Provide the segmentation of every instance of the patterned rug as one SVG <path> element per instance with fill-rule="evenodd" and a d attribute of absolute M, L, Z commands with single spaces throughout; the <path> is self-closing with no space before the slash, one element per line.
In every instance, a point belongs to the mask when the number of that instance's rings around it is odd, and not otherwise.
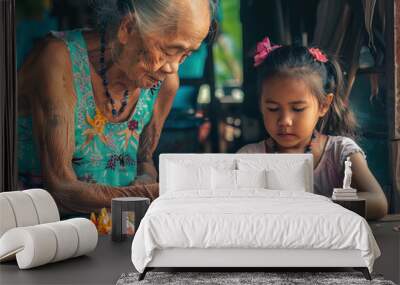
<path fill-rule="evenodd" d="M 116 285 L 153 284 L 162 285 L 166 284 L 175 285 L 197 284 L 230 285 L 262 284 L 271 285 L 294 285 L 301 284 L 348 285 L 368 284 L 381 285 L 396 285 L 392 281 L 384 280 L 382 276 L 376 275 L 372 275 L 373 281 L 366 280 L 361 272 L 148 272 L 144 280 L 138 281 L 139 273 L 134 273 L 122 274 Z"/>

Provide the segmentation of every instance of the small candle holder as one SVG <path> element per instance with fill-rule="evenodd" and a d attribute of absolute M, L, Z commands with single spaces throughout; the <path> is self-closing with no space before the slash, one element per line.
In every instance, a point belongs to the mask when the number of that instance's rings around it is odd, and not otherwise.
<path fill-rule="evenodd" d="M 129 237 L 133 237 L 136 231 L 139 226 L 141 220 L 144 216 L 150 204 L 150 199 L 142 197 L 122 197 L 118 198 L 113 198 L 111 203 L 112 225 L 112 241 L 122 241 Z"/>

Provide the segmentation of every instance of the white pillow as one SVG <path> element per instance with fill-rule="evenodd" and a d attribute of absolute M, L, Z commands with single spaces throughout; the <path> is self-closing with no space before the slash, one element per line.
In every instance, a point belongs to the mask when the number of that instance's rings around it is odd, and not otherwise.
<path fill-rule="evenodd" d="M 237 180 L 237 187 L 240 188 L 267 188 L 267 183 L 266 170 L 259 170 L 261 171 L 253 170 L 236 170 Z"/>
<path fill-rule="evenodd" d="M 237 189 L 236 174 L 236 170 L 226 169 L 220 169 L 212 168 L 211 174 L 212 188 L 214 190 L 226 190 L 230 191 L 235 190 Z"/>
<path fill-rule="evenodd" d="M 307 163 L 303 160 L 294 160 L 288 154 L 286 157 L 277 155 L 274 159 L 267 160 L 263 159 L 239 159 L 237 162 L 239 170 L 248 170 L 254 171 L 263 169 L 266 170 L 266 174 L 267 188 L 273 190 L 305 191 L 308 189 L 310 182 L 308 176 L 310 175 Z"/>
<path fill-rule="evenodd" d="M 167 182 L 168 187 L 168 191 L 181 191 L 197 189 L 211 189 L 211 181 L 210 174 L 211 168 L 207 166 L 193 166 L 195 165 L 188 166 L 183 164 L 179 164 L 170 162 L 168 165 L 169 169 L 168 170 L 169 176 Z"/>
<path fill-rule="evenodd" d="M 298 167 L 286 172 L 273 169 L 266 171 L 267 183 L 267 188 L 273 190 L 301 191 L 306 192 L 306 187 L 307 183 L 303 168 L 302 167 Z"/>

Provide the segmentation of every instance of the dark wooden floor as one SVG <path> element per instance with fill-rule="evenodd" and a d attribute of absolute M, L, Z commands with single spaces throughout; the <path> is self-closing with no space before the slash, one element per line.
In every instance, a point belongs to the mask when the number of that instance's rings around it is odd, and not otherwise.
<path fill-rule="evenodd" d="M 135 270 L 131 261 L 131 239 L 120 243 L 112 242 L 110 236 L 100 236 L 97 248 L 87 256 L 83 256 L 26 270 L 19 270 L 16 262 L 0 263 L 0 285 L 43 284 L 115 284 L 122 273 L 131 272 Z"/>

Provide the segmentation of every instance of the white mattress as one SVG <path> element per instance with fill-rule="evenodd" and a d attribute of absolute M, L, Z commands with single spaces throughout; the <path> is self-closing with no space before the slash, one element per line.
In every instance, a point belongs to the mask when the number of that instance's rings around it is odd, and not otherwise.
<path fill-rule="evenodd" d="M 196 248 L 200 249 L 215 248 L 278 249 L 310 249 L 359 250 L 366 266 L 372 271 L 374 260 L 381 254 L 367 222 L 360 216 L 332 202 L 328 198 L 310 193 L 304 192 L 278 191 L 255 189 L 236 191 L 228 195 L 224 192 L 220 197 L 210 196 L 198 196 L 197 191 L 173 192 L 164 194 L 153 202 L 139 226 L 132 245 L 132 261 L 137 271 L 142 272 L 153 258 L 155 249 L 184 248 Z"/>

